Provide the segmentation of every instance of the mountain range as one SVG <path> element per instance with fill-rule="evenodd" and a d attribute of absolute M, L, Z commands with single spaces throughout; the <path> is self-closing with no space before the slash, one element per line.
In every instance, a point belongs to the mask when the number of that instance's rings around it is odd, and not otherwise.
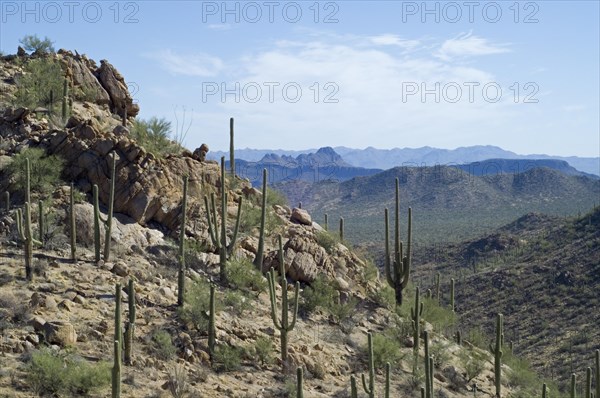
<path fill-rule="evenodd" d="M 378 149 L 371 147 L 363 149 L 358 149 L 339 146 L 332 148 L 340 157 L 351 166 L 376 169 L 388 169 L 399 166 L 417 166 L 454 165 L 470 163 L 491 159 L 549 159 L 564 160 L 571 166 L 583 172 L 600 176 L 600 157 L 554 156 L 543 154 L 533 154 L 523 155 L 508 151 L 496 146 L 486 145 L 476 145 L 478 146 L 461 147 L 454 149 L 445 149 L 429 147 L 411 148 Z M 267 149 L 236 149 L 236 159 L 241 159 L 250 162 L 258 162 L 266 155 L 272 154 L 289 157 L 318 152 L 318 149 L 295 150 Z M 207 154 L 208 159 L 218 159 L 222 156 L 229 157 L 228 152 L 214 151 Z"/>

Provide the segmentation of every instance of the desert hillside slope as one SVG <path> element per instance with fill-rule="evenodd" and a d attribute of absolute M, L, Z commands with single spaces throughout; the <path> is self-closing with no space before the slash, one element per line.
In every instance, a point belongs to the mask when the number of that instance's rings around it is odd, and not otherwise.
<path fill-rule="evenodd" d="M 163 155 L 146 150 L 132 136 L 137 112 L 120 73 L 105 60 L 99 66 L 84 56 L 60 50 L 57 54 L 12 55 L 0 58 L 1 97 L 0 102 L 0 189 L 9 196 L 2 195 L 0 271 L 0 395 L 10 397 L 53 396 L 111 396 L 111 389 L 126 397 L 283 397 L 296 395 L 296 368 L 304 371 L 304 395 L 308 397 L 349 397 L 351 376 L 372 375 L 378 396 L 383 394 L 385 362 L 391 363 L 390 396 L 415 398 L 428 379 L 437 397 L 494 397 L 496 389 L 502 387 L 502 396 L 528 397 L 540 390 L 541 380 L 529 384 L 518 381 L 518 372 L 503 364 L 500 376 L 494 374 L 494 356 L 466 341 L 454 342 L 455 315 L 406 287 L 404 305 L 396 307 L 393 293 L 372 263 L 311 220 L 306 210 L 288 207 L 275 191 L 262 192 L 205 158 L 205 149 Z M 22 92 L 29 76 L 34 75 L 41 84 L 44 75 L 35 75 L 37 67 L 58 69 L 63 97 L 46 103 L 42 84 L 29 86 L 30 92 Z M 283 361 L 280 346 L 285 314 L 289 314 L 287 359 Z M 425 336 L 431 345 L 433 369 L 425 375 Z M 284 266 L 282 282 L 275 271 L 270 288 L 264 271 Z M 421 298 L 426 305 L 414 322 L 409 311 Z M 367 332 L 373 334 L 372 368 L 366 351 Z M 19 104 L 31 93 L 42 102 L 26 108 Z M 264 259 L 258 268 L 253 264 L 264 243 Z M 282 310 L 283 294 L 293 302 Z M 60 179 L 49 179 L 58 168 Z M 282 250 L 278 250 L 278 236 L 282 236 Z M 294 303 L 301 308 L 295 318 Z M 266 233 L 261 240 L 261 223 Z M 270 307 L 276 305 L 276 318 Z"/>

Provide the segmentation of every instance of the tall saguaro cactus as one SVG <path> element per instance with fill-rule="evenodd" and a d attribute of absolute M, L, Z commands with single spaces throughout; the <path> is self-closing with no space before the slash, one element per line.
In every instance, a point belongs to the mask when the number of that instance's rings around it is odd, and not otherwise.
<path fill-rule="evenodd" d="M 126 324 L 125 332 L 124 347 L 124 357 L 126 365 L 133 365 L 133 344 L 135 332 L 136 306 L 135 305 L 136 302 L 135 297 L 135 291 L 134 282 L 131 278 L 128 283 L 128 320 Z"/>
<path fill-rule="evenodd" d="M 595 352 L 595 396 L 596 398 L 600 398 L 600 351 L 598 348 Z"/>
<path fill-rule="evenodd" d="M 264 167 L 262 175 L 263 180 L 262 189 L 262 196 L 261 217 L 259 237 L 258 247 L 256 256 L 253 263 L 260 270 L 262 270 L 263 261 L 264 253 L 264 240 L 266 219 L 267 197 L 267 169 Z"/>
<path fill-rule="evenodd" d="M 215 347 L 216 333 L 215 318 L 216 314 L 215 297 L 215 285 L 211 283 L 210 287 L 209 304 L 209 313 L 207 314 L 203 313 L 204 318 L 208 320 L 208 345 L 209 355 L 212 360 L 214 357 Z"/>
<path fill-rule="evenodd" d="M 31 211 L 29 202 L 26 202 L 24 206 L 24 215 L 20 209 L 17 210 L 17 229 L 20 240 L 24 243 L 24 251 L 25 263 L 26 279 L 30 282 L 33 278 L 33 270 L 32 266 L 33 248 L 34 243 L 41 245 L 41 242 L 37 241 L 33 236 L 31 218 Z"/>
<path fill-rule="evenodd" d="M 422 302 L 420 302 L 420 291 L 418 285 L 415 289 L 415 304 L 414 308 L 411 308 L 411 318 L 412 322 L 413 334 L 415 358 L 419 351 L 420 325 L 420 316 L 422 315 L 424 306 Z"/>
<path fill-rule="evenodd" d="M 75 203 L 74 194 L 74 185 L 75 184 L 71 183 L 70 190 L 70 202 L 69 211 L 70 233 L 71 259 L 73 262 L 77 262 L 76 251 L 76 227 L 74 207 Z"/>
<path fill-rule="evenodd" d="M 104 250 L 103 255 L 104 261 L 108 261 L 110 257 L 110 248 L 112 228 L 113 210 L 114 204 L 115 182 L 116 156 L 113 152 L 111 164 L 111 173 L 109 197 L 107 217 L 103 219 L 99 209 L 98 186 L 94 184 L 93 189 L 94 211 L 94 231 L 95 253 L 95 259 L 97 263 L 100 259 L 100 223 L 104 226 L 105 235 Z"/>
<path fill-rule="evenodd" d="M 184 305 L 185 289 L 185 232 L 186 224 L 187 204 L 188 182 L 188 176 L 184 176 L 183 181 L 182 213 L 180 227 L 179 247 L 178 260 L 179 264 L 178 277 L 178 299 L 177 303 L 180 307 Z"/>
<path fill-rule="evenodd" d="M 225 184 L 225 158 L 221 156 L 221 201 L 220 205 L 221 211 L 221 217 L 220 234 L 219 232 L 215 199 L 215 195 L 211 194 L 210 207 L 207 195 L 204 198 L 206 209 L 209 232 L 213 245 L 215 245 L 219 251 L 220 259 L 220 277 L 223 282 L 226 278 L 226 263 L 229 257 L 234 250 L 238 234 L 241 216 L 243 198 L 240 196 L 238 203 L 238 208 L 235 226 L 231 240 L 227 244 L 227 196 Z"/>
<path fill-rule="evenodd" d="M 235 177 L 235 164 L 234 145 L 234 117 L 230 118 L 230 165 L 231 175 Z"/>
<path fill-rule="evenodd" d="M 585 394 L 585 398 L 591 398 L 592 394 L 592 386 L 591 388 L 592 382 L 591 378 L 592 379 L 591 375 L 592 371 L 590 367 L 587 367 L 586 370 L 586 375 Z"/>
<path fill-rule="evenodd" d="M 368 384 L 364 374 L 361 374 L 361 378 L 363 387 L 363 389 L 367 395 L 371 398 L 375 398 L 375 394 L 374 379 L 375 379 L 374 364 L 373 345 L 372 340 L 372 334 L 369 332 L 367 335 L 368 364 L 368 378 L 369 376 Z"/>
<path fill-rule="evenodd" d="M 302 367 L 297 367 L 297 385 L 296 398 L 304 398 L 303 391 L 303 371 Z"/>
<path fill-rule="evenodd" d="M 44 242 L 45 226 L 43 201 L 40 199 L 38 202 L 38 240 L 43 244 Z"/>
<path fill-rule="evenodd" d="M 501 361 L 503 354 L 502 347 L 504 342 L 503 327 L 503 314 L 498 313 L 496 317 L 496 333 L 495 346 L 490 345 L 490 349 L 494 356 L 494 367 L 496 398 L 501 398 Z"/>
<path fill-rule="evenodd" d="M 69 96 L 68 85 L 68 81 L 67 77 L 65 77 L 63 83 L 63 90 L 62 105 L 61 114 L 63 121 L 66 121 L 68 114 L 68 104 Z"/>
<path fill-rule="evenodd" d="M 276 304 L 275 272 L 272 267 L 267 274 L 268 281 L 271 307 L 271 314 L 274 325 L 280 332 L 281 357 L 282 361 L 282 369 L 285 374 L 287 369 L 288 339 L 288 332 L 293 331 L 297 319 L 299 295 L 299 282 L 296 282 L 294 296 L 292 318 L 290 322 L 287 287 L 288 287 L 285 271 L 283 248 L 281 235 L 278 235 L 279 255 L 279 272 L 281 281 L 282 297 L 281 319 L 278 318 Z"/>
<path fill-rule="evenodd" d="M 455 279 L 453 278 L 451 279 L 450 294 L 450 308 L 452 312 L 455 312 Z"/>
<path fill-rule="evenodd" d="M 433 359 L 430 354 L 429 343 L 429 335 L 428 331 L 424 331 L 424 341 L 425 355 L 424 359 L 425 365 L 425 398 L 434 398 L 433 383 Z"/>
<path fill-rule="evenodd" d="M 570 391 L 570 398 L 576 398 L 576 376 L 573 372 L 573 374 L 571 374 Z"/>
<path fill-rule="evenodd" d="M 356 379 L 354 375 L 351 375 L 350 379 L 351 383 L 351 398 L 357 398 L 358 394 Z"/>
<path fill-rule="evenodd" d="M 344 218 L 342 217 L 340 217 L 339 226 L 339 235 L 340 241 L 344 242 Z"/>
<path fill-rule="evenodd" d="M 10 193 L 7 191 L 5 191 L 4 194 L 4 203 L 5 211 L 7 214 L 10 210 Z"/>
<path fill-rule="evenodd" d="M 115 286 L 115 324 L 114 347 L 114 362 L 112 370 L 112 398 L 120 398 L 121 386 L 121 351 L 122 341 L 121 334 L 122 336 L 121 327 L 121 286 L 118 282 Z"/>
<path fill-rule="evenodd" d="M 408 207 L 408 224 L 407 239 L 406 254 L 403 253 L 403 244 L 400 239 L 399 226 L 399 181 L 396 177 L 395 194 L 395 222 L 394 245 L 394 253 L 392 259 L 390 258 L 389 231 L 389 218 L 387 207 L 384 212 L 385 218 L 385 261 L 384 265 L 387 282 L 394 289 L 395 293 L 396 303 L 398 306 L 402 304 L 402 293 L 408 284 L 410 272 L 412 236 L 412 209 Z"/>

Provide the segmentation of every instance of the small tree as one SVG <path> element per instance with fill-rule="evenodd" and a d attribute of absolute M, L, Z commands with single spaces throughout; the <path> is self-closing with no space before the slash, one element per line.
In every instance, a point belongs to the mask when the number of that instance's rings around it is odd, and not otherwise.
<path fill-rule="evenodd" d="M 53 46 L 54 42 L 47 37 L 42 40 L 36 35 L 25 35 L 22 39 L 18 40 L 25 50 L 30 52 L 49 53 L 54 53 L 55 51 Z"/>
<path fill-rule="evenodd" d="M 26 159 L 29 159 L 31 166 L 31 189 L 36 192 L 41 193 L 48 193 L 58 183 L 64 164 L 64 160 L 56 155 L 46 156 L 45 151 L 40 148 L 27 148 L 20 153 L 14 156 L 13 160 L 8 167 L 9 171 L 15 178 L 15 184 L 17 189 L 21 190 L 25 188 L 26 182 L 25 167 Z"/>

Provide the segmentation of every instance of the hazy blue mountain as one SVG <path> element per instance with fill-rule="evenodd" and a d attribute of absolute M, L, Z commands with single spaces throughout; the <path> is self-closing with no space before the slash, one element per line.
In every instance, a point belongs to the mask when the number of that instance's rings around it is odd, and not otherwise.
<path fill-rule="evenodd" d="M 332 148 L 351 166 L 375 169 L 388 169 L 400 166 L 424 166 L 447 165 L 461 165 L 491 159 L 552 159 L 563 160 L 576 169 L 583 172 L 600 176 L 600 157 L 578 157 L 574 156 L 566 157 L 538 154 L 522 155 L 491 145 L 480 145 L 450 149 L 444 149 L 429 147 L 409 148 L 378 149 L 371 147 L 363 149 L 357 149 L 340 146 Z M 236 158 L 254 162 L 260 161 L 266 155 L 273 154 L 281 156 L 290 156 L 295 158 L 300 155 L 317 152 L 317 149 L 295 150 L 245 149 L 236 149 Z M 222 156 L 228 157 L 228 152 L 216 151 L 207 153 L 210 159 L 218 159 Z"/>

